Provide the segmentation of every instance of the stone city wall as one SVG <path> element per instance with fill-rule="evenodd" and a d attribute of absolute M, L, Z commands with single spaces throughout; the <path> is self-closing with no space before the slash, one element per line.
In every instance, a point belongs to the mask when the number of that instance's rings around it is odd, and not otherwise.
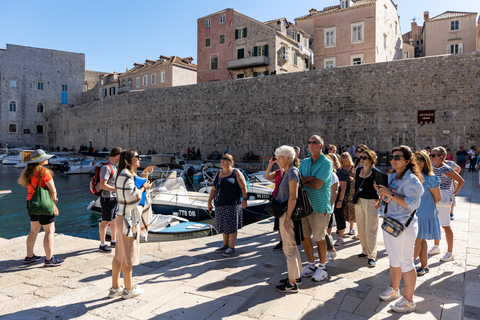
<path fill-rule="evenodd" d="M 145 153 L 152 148 L 161 153 L 171 152 L 184 153 L 188 146 L 200 147 L 204 156 L 214 150 L 222 151 L 228 146 L 232 154 L 238 158 L 248 151 L 265 156 L 270 155 L 275 147 L 283 144 L 298 145 L 305 151 L 308 138 L 311 134 L 319 134 L 325 138 L 325 144 L 356 145 L 363 143 L 378 151 L 386 151 L 399 144 L 406 144 L 414 149 L 442 145 L 453 149 L 462 144 L 468 146 L 480 143 L 479 109 L 480 105 L 480 51 L 466 54 L 441 56 L 318 70 L 270 76 L 133 92 L 105 99 L 106 149 L 116 146 L 136 148 Z M 86 144 L 91 140 L 96 149 L 103 148 L 102 104 L 98 101 L 73 108 L 67 108 L 48 115 L 49 146 L 66 146 Z M 435 123 L 417 124 L 418 110 L 435 110 Z"/>

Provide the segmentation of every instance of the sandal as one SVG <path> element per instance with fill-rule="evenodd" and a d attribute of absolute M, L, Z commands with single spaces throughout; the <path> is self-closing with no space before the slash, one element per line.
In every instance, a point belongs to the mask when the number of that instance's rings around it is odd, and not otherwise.
<path fill-rule="evenodd" d="M 349 234 L 350 235 L 355 235 L 355 230 L 354 229 L 350 229 Z"/>

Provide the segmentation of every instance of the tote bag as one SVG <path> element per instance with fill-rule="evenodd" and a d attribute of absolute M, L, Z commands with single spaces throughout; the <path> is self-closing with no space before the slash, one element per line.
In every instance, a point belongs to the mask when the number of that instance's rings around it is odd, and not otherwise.
<path fill-rule="evenodd" d="M 39 175 L 38 180 L 38 185 L 35 189 L 34 193 L 29 201 L 29 205 L 28 214 L 31 215 L 37 215 L 54 216 L 54 202 L 51 196 L 49 191 L 45 189 L 41 186 L 41 178 Z"/>

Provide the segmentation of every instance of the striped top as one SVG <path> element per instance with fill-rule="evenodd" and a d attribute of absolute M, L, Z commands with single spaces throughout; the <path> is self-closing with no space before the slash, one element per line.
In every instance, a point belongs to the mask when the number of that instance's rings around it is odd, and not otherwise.
<path fill-rule="evenodd" d="M 327 214 L 333 211 L 330 202 L 331 190 L 331 182 L 333 170 L 333 166 L 331 161 L 327 159 L 325 155 L 321 154 L 320 158 L 314 163 L 311 157 L 304 159 L 299 166 L 299 170 L 302 176 L 303 177 L 314 176 L 318 179 L 324 182 L 321 188 L 317 189 L 312 189 L 305 186 L 305 188 L 310 198 L 314 212 Z"/>
<path fill-rule="evenodd" d="M 443 190 L 450 190 L 452 183 L 452 179 L 446 176 L 446 173 L 453 171 L 454 171 L 451 167 L 445 164 L 443 166 L 438 168 L 434 167 L 433 169 L 436 176 L 437 175 L 440 179 L 440 189 Z"/>

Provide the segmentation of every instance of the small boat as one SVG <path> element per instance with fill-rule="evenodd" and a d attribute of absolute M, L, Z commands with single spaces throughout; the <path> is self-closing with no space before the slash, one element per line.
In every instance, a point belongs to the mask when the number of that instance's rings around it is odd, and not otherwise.
<path fill-rule="evenodd" d="M 148 237 L 146 241 L 142 235 L 140 239 L 141 242 L 157 242 L 174 241 L 198 238 L 200 238 L 214 235 L 216 232 L 212 225 L 204 223 L 198 223 L 191 222 L 186 219 L 172 216 L 152 215 L 152 219 L 148 231 Z M 110 228 L 108 225 L 106 234 L 111 235 Z M 100 225 L 101 219 L 99 219 L 98 221 Z"/>
<path fill-rule="evenodd" d="M 87 174 L 94 173 L 96 167 L 103 164 L 104 160 L 98 161 L 100 160 L 84 160 L 79 163 L 74 164 L 70 165 L 70 166 L 69 170 L 64 173 L 68 175 L 71 174 Z"/>
<path fill-rule="evenodd" d="M 0 190 L 0 198 L 1 198 L 11 193 L 11 190 Z"/>

